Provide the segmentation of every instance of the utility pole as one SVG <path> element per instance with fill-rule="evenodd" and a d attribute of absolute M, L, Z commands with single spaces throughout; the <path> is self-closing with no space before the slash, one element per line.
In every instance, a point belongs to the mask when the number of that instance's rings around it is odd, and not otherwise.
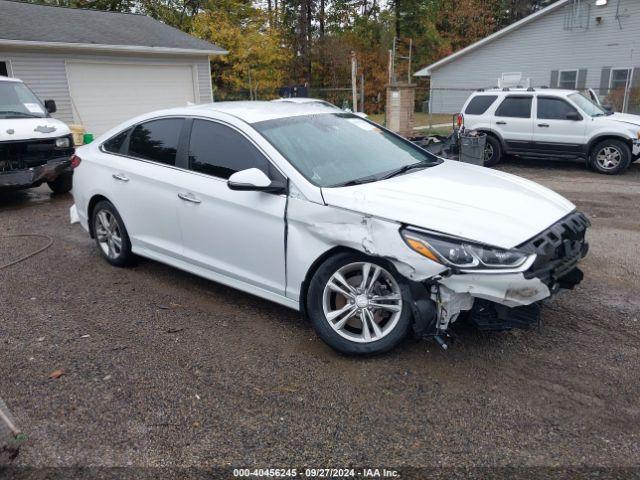
<path fill-rule="evenodd" d="M 360 111 L 364 113 L 364 75 L 363 72 L 360 76 Z"/>
<path fill-rule="evenodd" d="M 357 107 L 358 102 L 357 81 L 357 61 L 355 51 L 351 51 L 351 70 L 352 92 L 352 108 L 353 112 L 358 112 L 358 105 Z"/>

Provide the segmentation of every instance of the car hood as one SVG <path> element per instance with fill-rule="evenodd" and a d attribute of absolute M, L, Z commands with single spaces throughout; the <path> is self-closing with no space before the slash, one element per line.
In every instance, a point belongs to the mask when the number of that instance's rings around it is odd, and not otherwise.
<path fill-rule="evenodd" d="M 603 116 L 599 117 L 595 117 L 597 121 L 603 123 L 607 122 L 623 123 L 632 125 L 640 127 L 640 116 L 638 115 L 619 113 L 614 113 L 611 115 Z"/>
<path fill-rule="evenodd" d="M 0 119 L 0 142 L 53 138 L 68 135 L 70 131 L 68 126 L 59 120 L 52 118 L 25 118 L 15 119 Z"/>
<path fill-rule="evenodd" d="M 519 177 L 483 167 L 445 160 L 442 164 L 382 181 L 347 187 L 322 188 L 323 198 L 328 205 L 347 209 L 378 217 L 504 248 L 512 248 L 530 239 L 575 209 L 574 205 L 565 198 L 538 184 Z"/>

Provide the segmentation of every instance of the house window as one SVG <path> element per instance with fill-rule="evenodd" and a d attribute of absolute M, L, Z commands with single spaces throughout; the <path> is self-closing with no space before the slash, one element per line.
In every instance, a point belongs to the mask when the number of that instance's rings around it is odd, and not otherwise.
<path fill-rule="evenodd" d="M 619 89 L 626 90 L 631 74 L 631 69 L 627 68 L 623 68 L 619 69 L 612 69 L 610 79 L 610 86 L 609 84 L 610 91 L 615 91 Z"/>
<path fill-rule="evenodd" d="M 0 76 L 9 76 L 8 71 L 8 65 L 6 61 L 0 61 Z"/>
<path fill-rule="evenodd" d="M 559 76 L 559 85 L 558 83 L 560 89 L 567 89 L 572 90 L 576 89 L 577 85 L 578 71 L 576 70 L 563 70 L 565 71 L 560 71 Z"/>

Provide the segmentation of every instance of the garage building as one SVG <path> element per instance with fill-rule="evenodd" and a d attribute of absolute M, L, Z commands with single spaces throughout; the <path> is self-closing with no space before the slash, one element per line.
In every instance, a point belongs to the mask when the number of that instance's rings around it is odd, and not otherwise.
<path fill-rule="evenodd" d="M 70 124 L 82 124 L 87 131 L 97 135 L 133 116 L 153 110 L 195 103 L 207 103 L 212 101 L 212 92 L 209 57 L 227 53 L 218 46 L 196 38 L 144 15 L 58 7 L 0 0 L 0 74 L 20 78 L 42 99 L 54 99 L 58 109 L 54 116 Z"/>

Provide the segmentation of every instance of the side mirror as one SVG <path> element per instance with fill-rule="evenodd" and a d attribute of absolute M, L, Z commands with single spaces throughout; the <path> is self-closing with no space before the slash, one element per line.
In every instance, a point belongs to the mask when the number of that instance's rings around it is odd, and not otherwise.
<path fill-rule="evenodd" d="M 264 172 L 256 168 L 252 168 L 240 171 L 239 171 L 231 175 L 226 183 L 231 190 L 248 191 L 258 191 L 272 193 L 286 193 L 286 187 L 284 183 L 270 180 Z"/>
<path fill-rule="evenodd" d="M 613 105 L 607 104 L 606 105 L 602 105 L 602 107 L 605 111 L 609 113 L 613 113 L 614 112 L 614 108 Z"/>
<path fill-rule="evenodd" d="M 578 121 L 582 120 L 582 116 L 577 112 L 569 112 L 568 114 L 567 112 L 566 118 L 567 120 Z"/>
<path fill-rule="evenodd" d="M 368 118 L 368 115 L 366 113 L 362 112 L 353 112 L 353 114 L 361 118 L 366 119 Z"/>
<path fill-rule="evenodd" d="M 54 113 L 57 111 L 57 107 L 55 101 L 50 99 L 49 100 L 45 100 L 44 104 L 46 111 L 50 114 Z"/>

